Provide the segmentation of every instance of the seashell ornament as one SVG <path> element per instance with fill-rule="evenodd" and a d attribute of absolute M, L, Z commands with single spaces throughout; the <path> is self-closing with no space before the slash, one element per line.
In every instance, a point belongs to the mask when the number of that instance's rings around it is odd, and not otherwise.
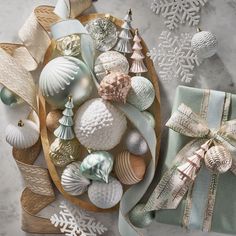
<path fill-rule="evenodd" d="M 61 176 L 61 183 L 64 190 L 71 195 L 75 196 L 80 195 L 87 191 L 88 187 L 91 181 L 84 176 L 83 176 L 80 170 L 80 168 L 81 162 L 73 162 L 66 167 Z"/>
<path fill-rule="evenodd" d="M 126 98 L 131 87 L 131 78 L 130 76 L 123 73 L 117 72 L 113 72 L 109 73 L 108 71 L 108 73 L 101 82 L 98 91 L 99 95 L 105 100 L 107 100 L 125 103 L 126 102 Z"/>
<path fill-rule="evenodd" d="M 48 130 L 53 133 L 59 126 L 59 120 L 62 116 L 62 114 L 61 110 L 54 110 L 50 111 L 47 115 L 46 120 L 46 125 Z"/>
<path fill-rule="evenodd" d="M 141 111 L 143 111 L 147 109 L 151 106 L 154 101 L 155 97 L 155 92 L 154 88 L 152 84 L 147 78 L 140 76 L 135 76 L 131 78 L 131 88 L 128 95 L 127 100 L 127 102 L 131 104 Z"/>
<path fill-rule="evenodd" d="M 223 146 L 221 145 L 217 145 L 212 147 L 206 152 L 206 154 L 204 158 L 205 164 L 207 168 L 214 172 L 223 173 L 227 172 L 231 167 L 232 165 L 232 159 L 231 155 L 227 149 Z"/>
<path fill-rule="evenodd" d="M 126 185 L 131 185 L 135 184 L 139 182 L 143 179 L 146 169 L 146 165 L 144 159 L 141 157 L 130 154 L 128 151 L 124 151 L 117 156 L 115 160 L 115 164 L 114 169 L 117 177 L 120 181 L 122 183 Z"/>
<path fill-rule="evenodd" d="M 106 71 L 119 72 L 126 74 L 130 73 L 129 72 L 129 65 L 128 61 L 125 56 L 124 57 L 121 53 L 114 51 L 108 51 L 99 55 L 96 60 L 95 63 L 94 71 L 99 82 L 106 76 Z"/>
<path fill-rule="evenodd" d="M 118 180 L 113 177 L 109 177 L 109 184 L 97 181 L 93 181 L 91 185 L 89 186 L 88 191 L 88 196 L 91 202 L 96 206 L 103 209 L 107 209 L 112 207 L 116 205 L 121 200 L 123 193 L 122 185 L 121 184 Z"/>
<path fill-rule="evenodd" d="M 113 157 L 110 153 L 103 151 L 97 151 L 90 154 L 86 157 L 85 158 L 80 166 L 80 170 L 83 175 L 88 178 L 93 180 L 102 181 L 108 183 L 108 179 L 109 175 L 112 170 L 113 164 Z"/>
<path fill-rule="evenodd" d="M 6 141 L 12 146 L 18 149 L 25 149 L 33 146 L 38 141 L 39 137 L 39 129 L 38 127 L 33 121 L 29 120 L 20 120 L 17 125 L 13 124 L 9 124 L 6 129 L 5 134 L 6 132 Z"/>
<path fill-rule="evenodd" d="M 119 144 L 127 126 L 127 123 L 125 115 L 110 103 L 100 98 L 96 98 L 88 101 L 83 104 L 78 110 L 75 115 L 75 121 L 74 130 L 77 138 L 82 145 L 89 149 L 96 150 L 109 150 L 113 148 L 118 144 Z"/>

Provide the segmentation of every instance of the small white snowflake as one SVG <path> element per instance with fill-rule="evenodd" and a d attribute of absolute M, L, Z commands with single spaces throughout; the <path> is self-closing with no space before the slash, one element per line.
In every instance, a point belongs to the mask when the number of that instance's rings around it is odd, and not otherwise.
<path fill-rule="evenodd" d="M 52 224 L 56 227 L 60 227 L 61 232 L 65 234 L 67 236 L 94 236 L 103 234 L 107 229 L 107 228 L 93 218 L 88 215 L 88 213 L 82 210 L 77 207 L 73 207 L 67 203 L 63 201 L 60 205 L 61 210 L 59 213 L 59 215 L 55 214 L 50 218 Z"/>
<path fill-rule="evenodd" d="M 201 62 L 197 56 L 193 51 L 191 45 L 191 41 L 193 34 L 183 33 L 179 36 L 173 36 L 171 32 L 163 31 L 160 36 L 158 42 L 160 42 L 157 48 L 153 48 L 147 55 L 157 64 L 158 68 L 158 74 L 162 80 L 166 80 L 169 81 L 174 79 L 178 79 L 184 82 L 188 83 L 192 80 L 193 76 L 193 70 L 195 65 L 199 66 Z"/>
<path fill-rule="evenodd" d="M 169 30 L 172 30 L 178 27 L 179 24 L 184 24 L 188 22 L 190 26 L 195 26 L 199 24 L 200 18 L 199 12 L 201 8 L 201 6 L 204 6 L 208 0 L 154 0 L 151 6 L 151 9 L 157 14 L 161 14 L 165 19 L 166 17 L 165 23 Z"/>

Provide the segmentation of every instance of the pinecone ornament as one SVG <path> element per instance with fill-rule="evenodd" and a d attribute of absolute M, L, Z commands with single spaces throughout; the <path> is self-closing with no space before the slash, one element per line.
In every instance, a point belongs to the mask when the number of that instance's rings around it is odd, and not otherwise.
<path fill-rule="evenodd" d="M 126 102 L 126 98 L 131 87 L 131 77 L 128 75 L 123 73 L 117 72 L 113 72 L 109 73 L 109 71 L 107 74 L 101 82 L 100 85 L 98 92 L 101 97 L 105 100 L 120 102 L 124 103 Z"/>

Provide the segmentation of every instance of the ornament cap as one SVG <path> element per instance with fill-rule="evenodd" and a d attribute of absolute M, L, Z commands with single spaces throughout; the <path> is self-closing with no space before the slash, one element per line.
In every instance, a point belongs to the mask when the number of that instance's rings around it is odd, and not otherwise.
<path fill-rule="evenodd" d="M 24 125 L 24 122 L 21 120 L 18 121 L 18 126 L 21 127 L 25 126 Z"/>
<path fill-rule="evenodd" d="M 201 28 L 197 27 L 196 31 L 197 29 L 197 32 L 201 32 L 202 31 Z"/>

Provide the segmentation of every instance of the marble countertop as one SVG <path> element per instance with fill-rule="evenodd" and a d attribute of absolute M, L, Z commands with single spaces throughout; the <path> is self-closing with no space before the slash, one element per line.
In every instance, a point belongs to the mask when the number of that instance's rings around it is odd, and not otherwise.
<path fill-rule="evenodd" d="M 235 66 L 236 58 L 236 31 L 235 27 L 236 17 L 236 0 L 210 0 L 202 10 L 200 27 L 215 33 L 219 42 L 218 54 L 204 61 L 195 71 L 195 77 L 189 86 L 221 90 L 231 92 L 235 92 L 236 72 Z M 5 141 L 5 137 L 4 130 L 7 124 L 20 118 L 26 113 L 28 107 L 21 107 L 13 109 L 7 107 L 0 103 L 0 161 L 1 159 L 0 170 L 0 236 L 16 236 L 33 235 L 27 234 L 20 229 L 20 195 L 23 188 L 23 181 L 11 153 L 11 148 Z M 93 11 L 110 13 L 118 17 L 122 18 L 128 9 L 132 7 L 133 13 L 133 27 L 139 27 L 140 31 L 149 48 L 156 47 L 158 37 L 162 31 L 166 29 L 163 18 L 155 15 L 150 9 L 151 0 L 98 0 L 90 10 L 92 13 Z M 0 1 L 0 42 L 18 42 L 18 37 L 17 32 L 31 12 L 35 6 L 45 4 L 50 5 L 54 5 L 57 0 L 19 0 L 4 1 Z M 197 231 L 187 232 L 179 227 L 155 223 L 143 233 L 148 236 L 169 236 L 173 234 L 177 236 L 206 236 L 204 235 L 224 236 L 221 234 L 211 233 L 209 234 Z M 175 81 L 167 83 L 160 81 L 161 98 L 162 106 L 162 123 L 164 124 L 170 114 L 173 101 L 173 95 L 179 82 Z M 112 214 L 94 214 L 103 223 L 108 226 L 110 231 L 104 235 L 111 236 L 118 236 L 117 221 L 117 213 Z M 195 29 L 187 27 L 180 27 L 178 32 L 193 32 Z M 163 145 L 164 147 L 167 129 L 163 129 Z M 51 205 L 45 214 L 49 214 L 55 209 Z"/>

